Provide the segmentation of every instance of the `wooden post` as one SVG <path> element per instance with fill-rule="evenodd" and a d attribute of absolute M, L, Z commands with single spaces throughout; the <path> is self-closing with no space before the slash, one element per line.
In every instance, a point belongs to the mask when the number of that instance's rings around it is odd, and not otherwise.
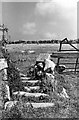
<path fill-rule="evenodd" d="M 60 41 L 60 44 L 59 51 L 61 51 L 62 43 L 62 41 Z M 59 65 L 60 57 L 58 57 L 57 64 L 58 67 Z"/>
<path fill-rule="evenodd" d="M 5 35 L 5 31 L 8 35 L 8 28 L 5 27 L 4 24 L 0 26 L 0 31 L 2 31 L 2 39 L 1 44 L 2 46 L 6 46 L 6 42 Z"/>
<path fill-rule="evenodd" d="M 76 60 L 75 68 L 75 72 L 76 74 L 76 69 L 78 61 L 78 57 Z"/>
<path fill-rule="evenodd" d="M 60 44 L 59 51 L 61 51 L 62 43 L 62 41 L 60 41 Z"/>

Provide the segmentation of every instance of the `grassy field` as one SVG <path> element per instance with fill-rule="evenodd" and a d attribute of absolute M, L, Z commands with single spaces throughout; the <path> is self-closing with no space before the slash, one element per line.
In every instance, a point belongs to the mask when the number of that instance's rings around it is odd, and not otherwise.
<path fill-rule="evenodd" d="M 22 72 L 26 73 L 28 66 L 29 66 L 35 63 L 36 59 L 39 55 L 41 53 L 52 53 L 54 51 L 58 51 L 59 49 L 59 44 L 38 44 L 40 45 L 36 44 L 27 44 L 29 45 L 23 44 L 16 45 L 18 44 L 14 45 L 8 45 L 7 47 L 8 51 L 12 54 L 9 55 L 11 55 L 11 59 L 15 62 L 16 66 L 22 70 L 20 71 L 24 71 Z M 62 46 L 62 49 L 74 49 L 69 45 L 66 44 Z M 64 59 L 64 62 L 74 62 L 73 63 L 77 60 L 73 59 L 72 60 L 70 59 Z M 32 54 L 31 53 L 30 55 L 29 50 L 33 50 L 36 52 Z M 53 58 L 53 60 L 56 64 L 57 60 L 57 59 Z M 78 45 L 74 44 L 78 49 L 78 47 L 79 43 Z M 62 63 L 63 61 L 63 59 L 61 59 L 60 63 Z M 71 67 L 71 64 L 67 66 L 67 67 Z M 22 51 L 25 51 L 25 53 L 22 53 Z M 73 66 L 75 67 L 74 64 Z"/>
<path fill-rule="evenodd" d="M 13 107 L 11 111 L 9 111 L 9 112 L 5 112 L 5 117 L 7 114 L 8 113 L 9 116 L 14 113 L 9 114 L 13 109 L 17 109 L 14 111 L 19 111 L 20 109 L 20 116 L 24 118 L 29 117 L 37 117 L 42 118 L 42 117 L 46 118 L 44 117 L 50 118 L 48 117 L 55 118 L 79 118 L 79 104 L 78 97 L 79 99 L 78 90 L 79 85 L 78 82 L 79 76 L 78 74 L 70 73 L 66 73 L 68 74 L 64 74 L 57 76 L 56 75 L 56 79 L 61 79 L 61 75 L 66 82 L 67 92 L 70 97 L 70 99 L 68 100 L 60 100 L 55 96 L 54 100 L 55 102 L 55 106 L 53 108 L 51 107 L 43 109 L 34 109 L 32 110 L 31 106 L 27 107 L 25 103 L 22 103 L 22 100 L 17 106 L 19 107 L 14 108 Z M 41 44 L 37 45 L 31 45 L 21 44 L 19 45 L 7 45 L 7 48 L 10 54 L 11 58 L 14 63 L 20 70 L 22 72 L 25 74 L 27 73 L 28 67 L 35 63 L 36 59 L 40 53 L 52 53 L 53 51 L 57 51 L 59 49 L 59 45 L 55 44 L 53 45 L 49 44 L 51 45 L 42 45 L 44 44 L 40 45 Z M 69 47 L 71 46 L 64 45 L 63 49 L 73 49 Z M 29 53 L 29 50 L 33 50 L 36 52 L 32 53 Z M 56 64 L 56 59 L 54 59 L 53 60 Z M 67 60 L 65 61 L 71 62 L 71 61 L 71 60 Z M 27 114 L 26 110 L 27 112 L 28 110 L 28 116 Z M 21 51 L 25 51 L 24 53 Z M 73 59 L 72 62 L 74 62 L 74 60 Z"/>

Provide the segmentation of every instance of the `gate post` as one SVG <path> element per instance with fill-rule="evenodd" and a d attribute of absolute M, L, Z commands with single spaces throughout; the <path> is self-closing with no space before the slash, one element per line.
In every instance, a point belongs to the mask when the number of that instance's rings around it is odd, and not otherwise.
<path fill-rule="evenodd" d="M 76 74 L 76 69 L 78 61 L 78 57 L 76 60 L 75 68 L 75 72 Z"/>
<path fill-rule="evenodd" d="M 61 51 L 62 43 L 62 41 L 60 41 L 60 46 L 58 51 Z M 60 57 L 58 57 L 57 64 L 58 67 L 59 65 Z"/>

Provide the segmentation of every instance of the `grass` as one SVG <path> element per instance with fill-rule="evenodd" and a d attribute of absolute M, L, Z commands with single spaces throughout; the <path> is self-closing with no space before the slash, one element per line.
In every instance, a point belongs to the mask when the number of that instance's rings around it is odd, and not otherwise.
<path fill-rule="evenodd" d="M 66 73 L 62 74 L 55 74 L 55 79 L 59 81 L 60 80 L 65 81 L 64 87 L 67 89 L 67 92 L 70 97 L 71 98 L 67 100 L 65 99 L 61 99 L 57 94 L 53 94 L 52 96 L 52 92 L 50 98 L 51 100 L 54 101 L 55 105 L 54 107 L 45 108 L 41 108 L 35 109 L 37 108 L 32 108 L 32 106 L 31 105 L 27 106 L 26 103 L 26 98 L 19 98 L 19 102 L 13 107 L 9 110 L 8 109 L 3 111 L 3 117 L 9 117 L 13 118 L 14 117 L 30 118 L 37 118 L 35 117 L 43 118 L 41 117 L 47 118 L 51 117 L 52 118 L 79 118 L 79 104 L 78 99 L 79 97 L 77 91 L 79 86 L 77 80 L 78 82 L 79 77 L 78 74 L 73 74 L 68 72 L 66 75 Z M 11 46 L 7 46 L 7 48 L 10 54 L 12 60 L 17 67 L 25 74 L 27 73 L 28 69 L 28 67 L 35 63 L 36 58 L 37 58 L 40 53 L 52 53 L 54 51 L 58 50 L 58 46 L 56 45 L 24 45 L 9 45 Z M 28 51 L 30 50 L 34 50 L 36 52 L 33 54 L 29 54 Z M 21 53 L 21 50 L 25 50 L 26 51 L 25 53 Z M 65 61 L 71 62 L 71 60 L 67 60 Z M 36 99 L 35 102 L 36 102 L 40 101 Z M 52 59 L 55 61 L 56 63 L 56 59 Z M 34 99 L 36 98 L 31 98 Z M 73 63 L 73 60 L 72 61 Z"/>
<path fill-rule="evenodd" d="M 11 54 L 10 53 L 11 57 L 11 58 L 14 62 L 17 67 L 21 69 L 22 72 L 23 70 L 23 73 L 26 73 L 29 66 L 30 66 L 35 63 L 36 58 L 38 57 L 40 53 L 52 53 L 53 51 L 57 51 L 59 49 L 59 45 L 57 44 L 51 44 L 53 45 L 50 44 L 46 45 L 48 44 L 44 45 L 45 44 L 40 45 L 34 44 L 35 45 L 30 44 L 32 45 L 21 44 L 19 45 L 8 45 L 7 48 L 8 50 Z M 61 48 L 64 49 L 74 49 L 69 46 L 69 45 L 65 45 Z M 74 64 L 75 60 L 76 59 L 72 59 L 72 61 L 68 59 L 64 59 L 64 62 L 73 62 Z M 33 50 L 36 52 L 33 54 L 29 54 L 28 52 L 29 50 Z M 56 57 L 55 59 L 54 57 L 53 60 L 56 64 L 57 61 Z M 67 67 L 71 67 L 73 66 L 68 64 Z M 25 53 L 23 53 L 20 51 L 25 50 Z M 62 63 L 63 59 L 61 59 L 60 63 Z"/>

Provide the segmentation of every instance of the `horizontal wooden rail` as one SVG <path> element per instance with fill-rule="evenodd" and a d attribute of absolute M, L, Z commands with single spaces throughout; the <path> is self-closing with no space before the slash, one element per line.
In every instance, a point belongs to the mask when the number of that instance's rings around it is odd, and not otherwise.
<path fill-rule="evenodd" d="M 58 58 L 73 58 L 71 59 L 75 58 L 78 58 L 79 56 L 79 52 L 64 52 L 60 51 L 62 52 L 53 52 L 51 56 L 51 57 Z"/>
<path fill-rule="evenodd" d="M 64 62 L 62 63 L 61 61 L 60 64 L 71 64 L 72 65 L 76 63 L 74 62 L 75 63 L 70 63 L 66 62 L 68 63 Z M 77 64 L 79 64 L 78 62 Z"/>
<path fill-rule="evenodd" d="M 73 67 L 74 68 L 64 68 L 67 69 L 76 69 Z M 79 68 L 76 68 L 77 69 L 79 69 Z"/>
<path fill-rule="evenodd" d="M 52 56 L 51 60 L 52 58 L 56 58 L 67 59 L 76 59 L 78 57 L 76 56 L 60 56 L 52 55 L 51 58 Z"/>
<path fill-rule="evenodd" d="M 69 74 L 70 72 L 70 74 L 75 72 L 74 70 L 69 70 L 71 71 L 67 70 L 69 71 L 64 71 L 62 72 L 67 74 L 68 73 Z M 78 74 L 79 70 L 78 71 L 76 70 L 76 74 L 77 72 Z"/>
<path fill-rule="evenodd" d="M 70 50 L 66 50 L 62 49 L 61 51 L 77 51 L 72 49 Z"/>

